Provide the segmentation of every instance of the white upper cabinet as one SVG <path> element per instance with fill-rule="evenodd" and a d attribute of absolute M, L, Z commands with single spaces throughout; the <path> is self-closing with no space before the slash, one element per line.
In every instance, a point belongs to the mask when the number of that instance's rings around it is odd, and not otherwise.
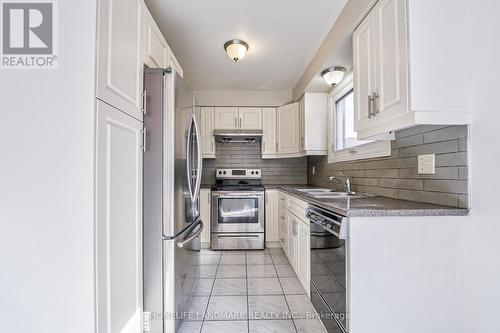
<path fill-rule="evenodd" d="M 299 102 L 299 116 L 300 146 L 299 150 L 305 155 L 326 155 L 328 151 L 328 95 L 325 93 L 305 93 L 301 100 Z"/>
<path fill-rule="evenodd" d="M 214 111 L 215 113 L 215 118 L 214 129 L 219 129 L 224 130 L 226 129 L 235 130 L 238 128 L 239 118 L 238 111 L 238 107 L 215 107 Z"/>
<path fill-rule="evenodd" d="M 213 135 L 214 125 L 214 107 L 201 107 L 201 132 L 203 148 L 203 158 L 215 158 L 216 150 L 215 143 L 215 139 Z"/>
<path fill-rule="evenodd" d="M 263 133 L 261 146 L 262 150 L 262 157 L 266 158 L 276 157 L 277 151 L 277 122 L 276 124 L 277 117 L 276 112 L 276 108 L 262 108 L 262 117 L 263 121 L 262 123 Z"/>
<path fill-rule="evenodd" d="M 240 107 L 238 111 L 239 111 L 239 129 L 246 130 L 262 130 L 262 108 L 248 107 Z"/>
<path fill-rule="evenodd" d="M 166 41 L 153 18 L 148 10 L 144 10 L 144 30 L 145 36 L 144 61 L 147 66 L 151 68 L 165 68 L 169 67 L 169 56 L 170 50 Z"/>
<path fill-rule="evenodd" d="M 143 52 L 144 44 L 142 20 L 144 4 L 142 0 L 99 0 L 98 35 L 97 80 L 97 98 L 103 100 L 135 118 L 142 120 L 142 115 L 143 100 L 142 96 L 143 76 Z"/>
<path fill-rule="evenodd" d="M 396 130 L 417 125 L 443 125 L 466 124 L 470 121 L 467 110 L 466 91 L 467 84 L 465 75 L 460 75 L 457 68 L 467 68 L 463 51 L 466 35 L 465 26 L 466 16 L 465 1 L 397 0 L 380 0 L 356 29 L 353 34 L 353 51 L 355 126 L 359 139 L 374 137 Z M 431 29 L 437 25 L 439 29 Z"/>
<path fill-rule="evenodd" d="M 300 149 L 299 119 L 299 114 L 298 103 L 292 103 L 277 108 L 277 131 L 278 153 L 283 157 L 291 157 L 298 154 Z"/>
<path fill-rule="evenodd" d="M 215 129 L 223 130 L 226 129 L 235 130 L 239 129 L 244 130 L 262 130 L 262 108 L 244 107 L 215 107 Z"/>

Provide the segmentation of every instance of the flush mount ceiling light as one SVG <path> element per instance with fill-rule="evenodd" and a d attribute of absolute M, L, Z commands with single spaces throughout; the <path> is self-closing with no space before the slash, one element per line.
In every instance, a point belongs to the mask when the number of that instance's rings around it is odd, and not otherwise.
<path fill-rule="evenodd" d="M 247 43 L 243 41 L 238 39 L 228 41 L 224 44 L 224 48 L 229 57 L 230 58 L 236 62 L 244 57 L 249 47 Z"/>
<path fill-rule="evenodd" d="M 321 74 L 321 75 L 326 82 L 328 84 L 334 87 L 337 84 L 342 81 L 343 78 L 346 71 L 346 68 L 342 67 L 332 67 L 325 69 Z"/>

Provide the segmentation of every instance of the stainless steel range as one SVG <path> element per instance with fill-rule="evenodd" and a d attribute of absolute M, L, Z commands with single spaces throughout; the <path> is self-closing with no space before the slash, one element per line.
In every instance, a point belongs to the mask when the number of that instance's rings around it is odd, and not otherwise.
<path fill-rule="evenodd" d="M 264 249 L 264 213 L 265 209 L 264 204 L 264 188 L 261 182 L 261 169 L 216 169 L 216 184 L 212 188 L 212 210 L 211 243 L 212 249 L 218 250 L 229 249 Z"/>

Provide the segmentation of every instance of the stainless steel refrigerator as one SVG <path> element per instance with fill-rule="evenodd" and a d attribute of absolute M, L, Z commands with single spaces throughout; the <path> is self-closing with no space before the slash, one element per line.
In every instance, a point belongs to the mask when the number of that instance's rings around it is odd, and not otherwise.
<path fill-rule="evenodd" d="M 200 234 L 204 226 L 199 215 L 199 192 L 201 183 L 202 157 L 201 139 L 199 128 L 199 108 L 192 92 L 175 70 L 155 69 L 145 69 L 144 84 L 146 95 L 146 111 L 144 117 L 144 122 L 146 137 L 146 149 L 144 155 L 144 223 L 143 227 L 144 241 L 144 311 L 151 314 L 151 333 L 174 332 L 182 322 L 182 314 L 189 306 L 191 292 L 196 286 L 199 269 Z"/>

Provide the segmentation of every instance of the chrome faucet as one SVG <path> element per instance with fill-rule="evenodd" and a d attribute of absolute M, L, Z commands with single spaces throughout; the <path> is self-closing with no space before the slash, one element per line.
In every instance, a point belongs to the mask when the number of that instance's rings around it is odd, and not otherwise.
<path fill-rule="evenodd" d="M 328 179 L 330 179 L 330 181 L 335 181 L 341 184 L 348 194 L 354 194 L 354 192 L 352 190 L 352 182 L 350 178 L 349 177 L 342 174 L 339 176 L 332 176 Z M 339 179 L 340 176 L 341 178 L 342 176 L 343 180 Z"/>

